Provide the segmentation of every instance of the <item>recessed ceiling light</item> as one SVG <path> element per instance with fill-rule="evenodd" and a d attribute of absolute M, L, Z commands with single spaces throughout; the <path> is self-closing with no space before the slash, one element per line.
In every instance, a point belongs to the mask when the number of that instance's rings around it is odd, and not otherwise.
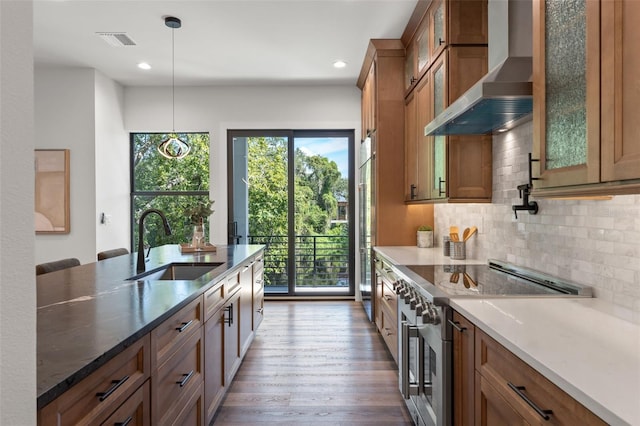
<path fill-rule="evenodd" d="M 336 68 L 342 68 L 346 67 L 347 63 L 341 60 L 338 60 L 334 62 L 333 65 Z"/>
<path fill-rule="evenodd" d="M 144 62 L 142 62 L 137 65 L 138 67 L 139 68 L 145 70 L 150 70 L 151 68 L 151 67 L 148 63 Z"/>

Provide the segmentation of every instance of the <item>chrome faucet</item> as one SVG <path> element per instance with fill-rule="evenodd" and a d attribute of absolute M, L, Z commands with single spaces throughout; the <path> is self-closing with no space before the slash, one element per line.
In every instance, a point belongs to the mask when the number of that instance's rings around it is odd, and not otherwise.
<path fill-rule="evenodd" d="M 145 271 L 144 239 L 144 221 L 147 215 L 151 213 L 155 213 L 159 215 L 163 222 L 164 230 L 166 235 L 171 235 L 172 233 L 168 222 L 164 214 L 160 210 L 156 209 L 148 209 L 141 214 L 139 221 L 138 237 L 139 237 L 138 243 L 137 264 L 137 274 Z"/>

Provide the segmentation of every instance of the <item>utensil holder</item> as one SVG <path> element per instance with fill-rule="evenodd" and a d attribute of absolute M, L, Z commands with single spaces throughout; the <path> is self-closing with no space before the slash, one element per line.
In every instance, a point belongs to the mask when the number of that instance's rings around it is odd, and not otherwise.
<path fill-rule="evenodd" d="M 462 260 L 466 259 L 466 243 L 463 241 L 456 242 L 452 241 L 450 241 L 450 258 L 456 260 Z"/>
<path fill-rule="evenodd" d="M 443 255 L 447 257 L 451 256 L 450 255 L 450 237 L 448 236 L 443 236 Z"/>

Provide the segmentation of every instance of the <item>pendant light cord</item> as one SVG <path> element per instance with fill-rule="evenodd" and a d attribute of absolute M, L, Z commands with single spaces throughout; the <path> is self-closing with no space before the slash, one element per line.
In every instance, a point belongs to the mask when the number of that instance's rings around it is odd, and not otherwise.
<path fill-rule="evenodd" d="M 175 135 L 175 28 L 172 28 L 172 131 Z"/>

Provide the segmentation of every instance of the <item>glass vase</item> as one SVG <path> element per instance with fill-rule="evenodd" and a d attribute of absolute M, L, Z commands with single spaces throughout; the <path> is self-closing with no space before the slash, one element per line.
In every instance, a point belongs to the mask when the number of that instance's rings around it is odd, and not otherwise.
<path fill-rule="evenodd" d="M 201 250 L 205 246 L 206 242 L 205 224 L 203 223 L 193 225 L 193 229 L 191 246 L 197 250 Z"/>

